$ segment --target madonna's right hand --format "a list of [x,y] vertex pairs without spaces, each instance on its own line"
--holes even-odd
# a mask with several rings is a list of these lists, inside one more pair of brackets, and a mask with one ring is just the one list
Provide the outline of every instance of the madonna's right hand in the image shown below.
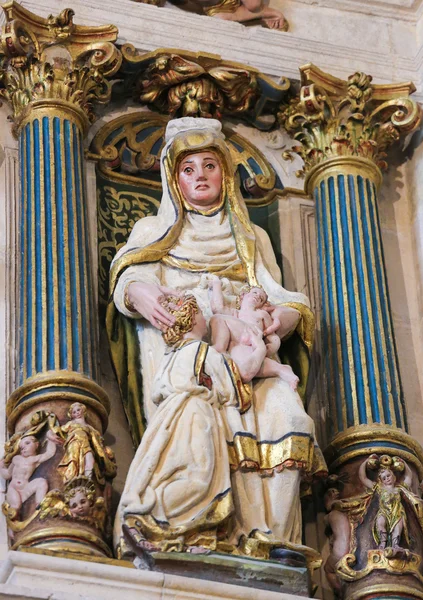
[[160,285],[135,282],[128,284],[127,293],[128,299],[134,309],[146,319],[155,327],[161,331],[165,331],[168,327],[173,326],[176,320],[174,316],[169,313],[160,303],[164,297],[169,295],[180,296],[178,291]]

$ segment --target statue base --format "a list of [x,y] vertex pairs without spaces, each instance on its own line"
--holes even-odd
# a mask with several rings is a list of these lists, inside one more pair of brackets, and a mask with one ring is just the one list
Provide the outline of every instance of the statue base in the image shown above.
[[154,571],[159,572],[241,586],[258,589],[307,597],[311,595],[310,575],[307,567],[289,566],[274,560],[262,560],[216,553],[204,554],[198,554],[167,552],[153,553],[154,561]]

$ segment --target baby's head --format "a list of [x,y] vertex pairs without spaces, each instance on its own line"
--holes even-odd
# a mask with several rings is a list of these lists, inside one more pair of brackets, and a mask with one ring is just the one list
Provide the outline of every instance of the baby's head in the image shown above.
[[165,343],[169,346],[175,346],[188,333],[193,330],[197,320],[201,318],[206,328],[204,318],[193,295],[188,295],[181,297],[167,296],[160,304],[171,314],[176,318],[176,322],[172,327],[168,327],[162,334]]
[[65,488],[65,500],[69,507],[70,512],[73,517],[85,517],[90,515],[96,496],[94,484],[83,476],[79,478],[75,479]]
[[265,305],[268,300],[267,294],[264,289],[258,286],[252,286],[254,287],[246,286],[241,292],[238,297],[237,306],[239,309],[244,304],[251,308],[256,309],[260,309]]
[[383,467],[379,469],[378,474],[378,478],[380,482],[384,485],[394,485],[396,482],[396,477],[393,471],[388,467]]
[[24,457],[33,456],[37,454],[39,447],[39,442],[36,437],[32,435],[22,437],[19,443],[19,453]]
[[86,415],[87,410],[85,405],[79,402],[75,402],[70,406],[67,414],[70,419],[73,419],[85,417]]
[[339,488],[331,487],[327,489],[327,490],[324,497],[324,503],[325,507],[328,512],[332,509],[333,505],[340,497],[340,492]]

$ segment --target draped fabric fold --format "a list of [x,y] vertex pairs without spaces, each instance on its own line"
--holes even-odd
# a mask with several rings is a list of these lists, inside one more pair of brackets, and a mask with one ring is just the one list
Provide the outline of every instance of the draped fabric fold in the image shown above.
[[[296,308],[302,315],[295,331],[282,341],[283,362],[290,362],[301,381],[300,390],[304,392],[307,379],[314,324],[307,298],[301,293],[287,291],[282,286],[270,242],[264,232],[250,223],[247,210],[236,184],[233,165],[218,122],[211,119],[177,119],[168,125],[166,143],[161,160],[163,195],[158,215],[139,220],[126,243],[112,263],[110,302],[107,315],[107,326],[113,359],[137,452],[128,474],[115,531],[115,541],[119,539],[122,518],[137,520],[142,533],[160,543],[160,548],[180,548],[196,539],[211,548],[254,548],[268,554],[273,544],[301,545],[300,485],[308,485],[313,475],[326,472],[326,466],[315,440],[313,420],[306,414],[300,395],[279,377],[256,380],[250,385],[243,385],[234,362],[210,348],[192,356],[194,343],[168,353],[160,332],[125,305],[125,291],[131,282],[151,283],[193,294],[207,321],[211,315],[207,276],[212,273],[220,276],[226,305],[234,307],[244,284],[263,286],[271,303]],[[179,162],[186,153],[210,150],[217,155],[223,170],[222,199],[216,210],[209,214],[187,209],[176,178]],[[193,484],[181,484],[177,478],[188,473]],[[198,379],[200,355],[204,366],[203,380]],[[198,439],[204,444],[197,448]]]

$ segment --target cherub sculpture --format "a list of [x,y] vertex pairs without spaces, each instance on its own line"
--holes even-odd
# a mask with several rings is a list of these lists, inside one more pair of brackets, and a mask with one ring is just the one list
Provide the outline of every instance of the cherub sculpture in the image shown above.
[[[226,20],[242,23],[255,21],[268,28],[284,31],[288,31],[289,25],[283,14],[279,10],[271,8],[262,0],[220,0],[214,3],[209,0],[192,0],[191,3],[197,8],[201,8],[206,15],[212,16]],[[136,0],[146,3],[153,3],[162,6],[165,0]],[[181,5],[180,0],[175,0],[175,4]]]
[[112,450],[104,445],[103,439],[96,429],[89,424],[86,419],[87,408],[79,402],[75,402],[70,407],[68,413],[70,420],[63,426],[56,428],[57,432],[64,440],[64,455],[58,467],[65,485],[77,477],[84,476],[91,479],[95,478],[100,485],[104,485],[105,478],[113,478],[116,473],[116,464]]
[[[377,455],[373,454],[362,463],[359,470],[359,478],[365,487],[377,494],[379,501],[379,508],[373,525],[373,537],[381,550],[391,547],[395,550],[402,550],[400,544],[402,535],[408,545],[410,543],[407,524],[407,518],[403,504],[403,497],[409,499],[412,476],[410,468],[401,458],[384,455],[379,458]],[[373,482],[366,475],[366,468],[377,470],[377,481]],[[395,472],[405,472],[403,483],[397,483]]]
[[56,452],[56,438],[50,430],[47,434],[47,446],[45,452],[39,454],[40,442],[30,429],[27,433],[19,434],[11,439],[6,448],[6,455],[0,462],[0,473],[3,478],[10,481],[6,495],[6,501],[12,509],[14,509],[18,515],[23,503],[34,495],[38,506],[48,492],[48,482],[44,477],[31,478],[37,468],[43,463],[53,457]]
[[75,519],[81,519],[89,522],[93,522],[98,529],[104,530],[106,517],[106,511],[104,498],[100,497],[96,498],[95,486],[91,480],[85,477],[74,479],[74,480],[67,485],[65,489],[64,496],[65,502],[69,510],[70,516]]
[[337,476],[332,475],[328,479],[328,488],[324,497],[324,502],[325,508],[328,512],[325,518],[325,522],[327,526],[327,534],[329,538],[330,552],[324,567],[328,581],[335,590],[340,590],[341,586],[336,573],[336,566],[339,560],[351,551],[351,537],[353,524],[348,517],[348,511],[351,507],[351,502],[340,500],[340,487],[342,483]]
[[239,309],[230,308],[225,306],[221,280],[215,276],[211,281],[211,308],[214,315],[210,321],[212,345],[219,352],[228,352],[239,368],[245,381],[250,381],[255,377],[279,377],[288,383],[294,391],[297,387],[299,379],[293,372],[289,365],[284,365],[272,358],[279,349],[281,341],[275,332],[281,325],[280,321],[277,317],[273,318],[264,308],[268,298],[266,292],[260,287],[247,288],[239,295]]

